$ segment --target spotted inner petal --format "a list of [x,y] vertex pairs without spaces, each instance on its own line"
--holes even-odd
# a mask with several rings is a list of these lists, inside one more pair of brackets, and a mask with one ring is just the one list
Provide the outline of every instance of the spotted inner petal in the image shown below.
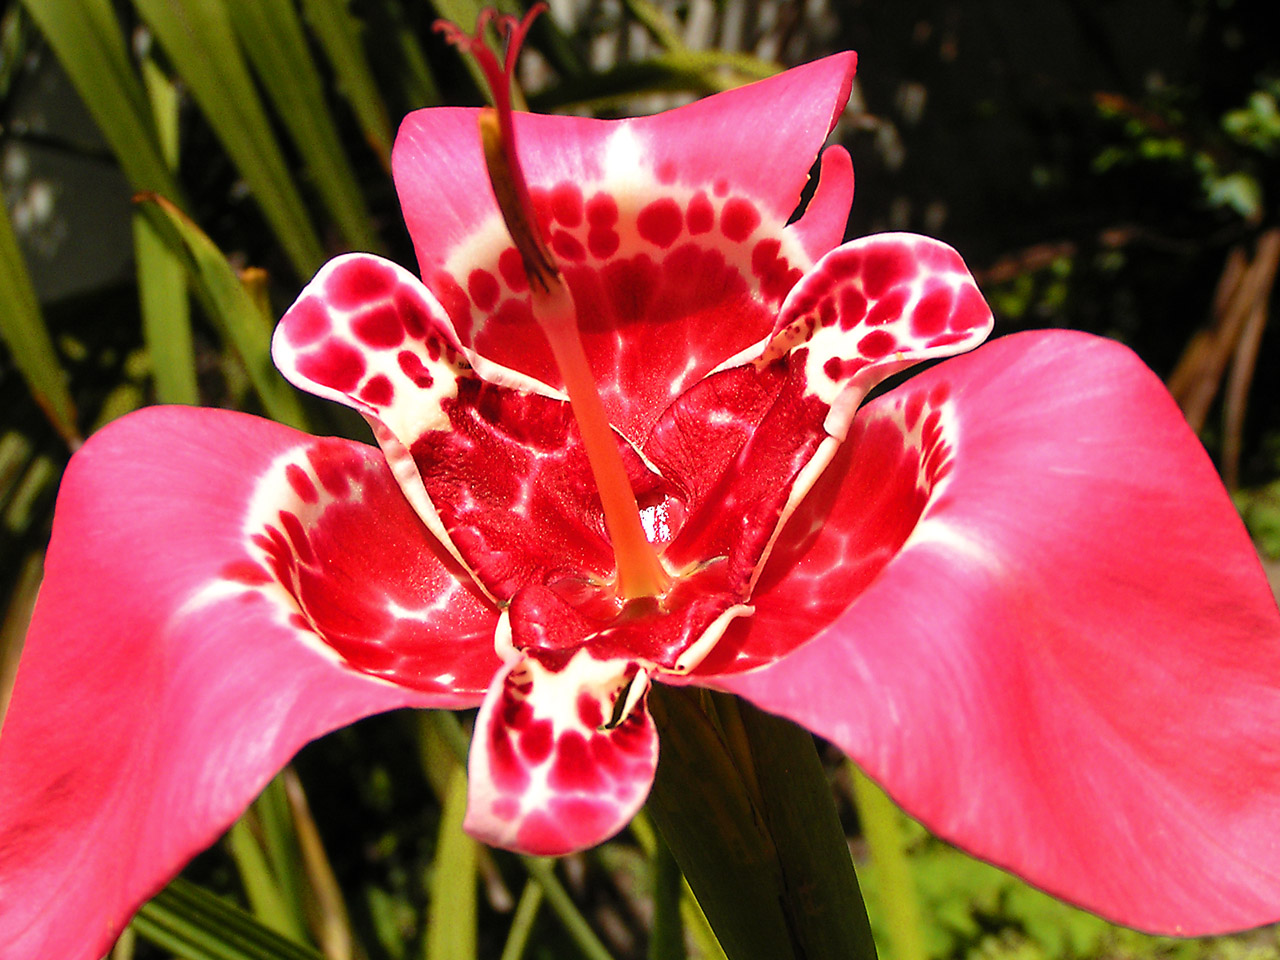
[[[569,405],[545,385],[472,355],[460,346],[438,304],[412,275],[385,260],[354,254],[331,262],[309,285],[281,323],[273,348],[278,367],[295,383],[360,410],[369,419],[404,492],[436,538],[463,563],[490,596],[505,603],[522,585],[569,576],[608,582],[615,565],[592,475]],[[661,501],[663,484],[627,442],[617,437],[624,468],[643,506]]]
[[613,835],[633,817],[647,797],[657,765],[657,734],[644,702],[649,679],[636,662],[623,659],[599,659],[583,647],[571,653],[538,653],[520,657],[496,676],[479,713],[469,760],[469,793],[465,829],[482,841],[538,855],[559,855],[596,844]]
[[432,538],[401,495],[378,452],[339,440],[319,440],[282,456],[258,484],[244,527],[246,558],[225,565],[219,582],[206,588],[210,596],[238,591],[247,602],[258,595],[272,602],[301,641],[361,671],[430,692],[458,694],[460,704],[484,690],[497,664],[491,645],[496,613],[470,585],[470,579]]

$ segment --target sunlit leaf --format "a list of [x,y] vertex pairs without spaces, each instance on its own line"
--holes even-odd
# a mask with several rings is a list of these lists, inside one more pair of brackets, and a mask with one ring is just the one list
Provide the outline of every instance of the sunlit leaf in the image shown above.
[[156,192],[182,204],[181,193],[164,158],[145,92],[127,53],[123,32],[108,0],[22,0],[50,44],[135,190]]
[[337,77],[339,89],[351,106],[368,142],[389,173],[392,142],[392,131],[385,104],[376,86],[365,51],[360,41],[363,24],[349,13],[347,0],[302,0],[303,15],[324,50]]
[[6,208],[0,203],[0,302],[5,306],[0,311],[0,336],[8,346],[14,361],[35,398],[59,433],[73,446],[79,442],[75,410],[64,373],[45,323]]
[[309,51],[302,24],[292,0],[226,0],[230,18],[267,94],[304,160],[309,177],[352,248],[367,251],[378,250],[378,242],[371,227],[371,218],[326,102],[322,80]]
[[151,901],[143,906],[133,922],[133,927],[140,936],[163,948],[189,960],[324,960],[323,955],[311,948],[291,941],[270,930],[249,914],[196,885],[179,879],[174,881]]
[[296,393],[275,369],[270,357],[271,318],[264,315],[240,278],[221,252],[201,229],[169,202],[157,196],[141,196],[138,207],[171,251],[182,259],[196,294],[215,326],[240,357],[266,412],[280,422],[301,428],[305,428],[305,417]]
[[256,198],[280,242],[300,276],[312,276],[324,259],[324,252],[268,120],[234,35],[223,0],[135,0],[136,7],[155,33],[168,56]]

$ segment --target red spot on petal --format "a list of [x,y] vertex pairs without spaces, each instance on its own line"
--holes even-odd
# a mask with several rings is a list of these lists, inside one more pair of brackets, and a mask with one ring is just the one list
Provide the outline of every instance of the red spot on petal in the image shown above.
[[897,345],[897,340],[892,334],[884,330],[875,330],[865,336],[859,341],[858,350],[863,356],[873,360],[882,358],[896,349]]
[[359,398],[374,406],[383,407],[390,405],[394,397],[394,387],[391,381],[385,375],[379,374],[370,379],[360,390]]
[[220,572],[222,579],[250,586],[256,586],[271,582],[273,578],[270,573],[259,564],[251,561],[243,560],[233,562],[225,566]]
[[617,203],[611,195],[599,191],[587,201],[585,209],[588,223],[594,227],[611,226],[617,223],[619,214]]
[[496,305],[500,291],[499,285],[493,274],[485,270],[477,269],[472,271],[468,278],[467,287],[468,293],[478,309],[489,312]]
[[315,557],[307,534],[298,517],[290,511],[280,511],[279,519],[298,558],[304,563],[312,566],[315,562]]
[[520,751],[531,763],[540,764],[550,756],[553,744],[553,729],[551,721],[545,719],[529,723],[520,735]]
[[586,252],[581,242],[571,234],[563,230],[556,230],[551,237],[551,247],[556,254],[563,259],[572,262],[578,262],[585,259]]
[[915,276],[918,267],[909,247],[881,247],[876,249],[863,263],[863,286],[869,298],[874,299],[882,297],[890,287],[906,282]]
[[940,405],[946,401],[950,395],[950,385],[946,383],[939,383],[932,388],[929,395],[929,402],[933,405]]
[[659,182],[665,184],[670,184],[675,181],[677,173],[676,165],[671,160],[661,161],[656,170],[656,175]]
[[296,495],[305,503],[314,504],[318,502],[319,495],[310,477],[302,467],[296,464],[289,464],[285,470],[285,477]]
[[502,796],[495,800],[491,809],[493,814],[497,819],[508,822],[514,819],[519,813],[520,808],[519,803],[515,798],[508,796]]
[[923,338],[942,333],[945,329],[952,310],[953,298],[950,288],[943,286],[939,286],[924,295],[916,305],[911,318],[911,331],[914,336]]
[[583,726],[589,729],[598,728],[604,721],[601,705],[595,697],[586,692],[581,692],[578,697],[576,706],[579,720]]
[[552,191],[550,200],[552,213],[555,220],[567,227],[576,227],[582,222],[584,211],[583,196],[580,187],[570,182],[558,184]]
[[922,394],[916,393],[910,396],[905,404],[903,413],[905,426],[906,430],[912,430],[917,422],[923,409],[925,397]]
[[862,321],[866,317],[868,304],[866,298],[856,285],[848,284],[841,288],[837,296],[839,309],[839,321],[841,330],[848,330]]
[[384,299],[389,296],[397,281],[396,273],[391,267],[362,259],[347,262],[343,268],[333,271],[325,281],[325,296],[336,309],[349,310],[372,301]]
[[416,386],[425,389],[433,385],[434,379],[431,373],[416,354],[410,351],[401,351],[397,356],[397,362],[401,370]]
[[288,312],[285,322],[285,334],[288,341],[294,348],[301,348],[317,342],[330,331],[330,320],[326,306],[317,299],[308,297],[297,302]]
[[522,259],[516,248],[512,247],[503,251],[498,260],[498,269],[507,285],[513,292],[522,292],[528,289],[528,282]]
[[607,259],[617,252],[620,245],[620,238],[618,233],[611,228],[591,228],[588,237],[588,248],[593,256],[599,259]]
[[714,225],[714,209],[705,191],[698,191],[690,201],[686,216],[688,229],[691,235],[699,235],[710,231]]
[[905,308],[908,292],[907,288],[901,288],[893,291],[873,304],[866,316],[866,324],[872,326],[881,326],[900,319]]
[[502,790],[514,792],[522,790],[528,785],[529,777],[527,771],[518,759],[510,737],[505,728],[495,724],[491,727],[489,739],[489,760],[495,786]]
[[423,338],[429,329],[433,328],[433,323],[426,306],[419,297],[406,288],[402,288],[396,291],[394,301],[396,310],[403,328],[408,335],[415,338]]
[[721,230],[728,239],[734,242],[743,242],[761,222],[760,216],[754,204],[742,198],[731,198],[724,206],[721,213]]
[[565,836],[557,822],[541,811],[532,811],[523,821],[517,833],[516,843],[519,849],[533,855],[548,855],[565,852]]
[[299,373],[316,383],[347,394],[355,388],[365,373],[366,366],[363,354],[353,346],[337,340],[330,340],[317,349],[300,357],[297,364]]
[[393,304],[386,304],[364,311],[352,321],[352,331],[357,338],[367,346],[377,349],[395,348],[404,341],[405,331],[399,312]]
[[605,786],[603,777],[590,756],[586,738],[577,730],[570,730],[562,735],[556,743],[554,762],[548,774],[548,783],[554,790],[571,790],[589,793]]
[[668,248],[679,236],[683,228],[683,215],[678,203],[673,198],[663,197],[650,203],[639,212],[637,219],[637,229],[642,238],[664,249]]
[[320,444],[308,451],[308,456],[314,473],[319,479],[322,486],[334,497],[343,497],[348,493],[350,486],[349,477],[341,462],[325,451],[326,444]]
[[430,288],[454,323],[456,329],[463,335],[470,330],[471,318],[471,307],[467,294],[453,277],[445,271],[437,271],[433,276]]
[[726,196],[729,190],[729,184],[727,179],[721,178],[716,181],[713,186],[713,190],[716,196],[721,197]]

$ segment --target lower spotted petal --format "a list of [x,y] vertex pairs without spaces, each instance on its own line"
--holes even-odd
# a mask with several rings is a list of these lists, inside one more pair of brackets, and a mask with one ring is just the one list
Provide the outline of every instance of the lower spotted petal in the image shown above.
[[561,855],[592,846],[611,837],[629,822],[647,798],[656,769],[658,749],[657,734],[644,702],[649,680],[633,661],[596,659],[582,647],[575,652],[544,653],[518,659],[495,677],[477,718],[469,762],[469,792],[465,829],[482,842],[535,855]]
[[[135,908],[221,833],[303,743],[365,715],[406,705],[456,707],[477,704],[485,676],[499,666],[492,652],[493,612],[445,586],[452,582],[374,448],[342,441],[320,441],[268,421],[221,411],[150,407],[99,431],[71,461],[61,488],[45,573],[0,742],[0,940],[6,960],[91,960],[104,954]],[[377,659],[380,672],[392,674],[395,660],[418,689],[386,682],[352,667]],[[449,611],[436,623],[431,603],[449,594]]]
[[1121,346],[1079,333],[1018,334],[936,367],[869,405],[855,420],[849,469],[796,512],[760,582],[754,619],[736,624],[702,668],[724,667],[735,645],[749,663],[765,649],[780,658],[757,671],[701,679],[803,724],[847,750],[906,809],[943,837],[1067,899],[1129,926],[1190,936],[1255,926],[1280,916],[1280,851],[1268,841],[1280,816],[1280,617],[1250,542],[1203,449],[1156,378]]

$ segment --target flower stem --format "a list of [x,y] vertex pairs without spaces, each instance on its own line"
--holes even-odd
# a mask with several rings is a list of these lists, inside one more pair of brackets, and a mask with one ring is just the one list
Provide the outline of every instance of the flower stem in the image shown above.
[[926,960],[918,895],[903,844],[901,813],[879,786],[851,761],[847,764],[852,778],[854,796],[862,828],[879,881],[880,899],[895,960]]
[[648,808],[686,876],[730,960],[876,960],[875,948],[846,840],[835,809],[830,786],[809,733],[728,696],[658,685],[650,693],[650,704],[662,738],[663,753]]

